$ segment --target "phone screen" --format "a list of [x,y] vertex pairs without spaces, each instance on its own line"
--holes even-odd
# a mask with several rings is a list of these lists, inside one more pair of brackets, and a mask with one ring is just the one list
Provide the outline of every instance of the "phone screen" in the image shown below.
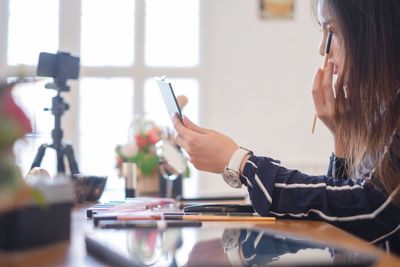
[[156,81],[158,85],[163,99],[168,112],[170,116],[171,120],[175,114],[177,114],[179,119],[183,123],[181,110],[180,109],[173,90],[171,83],[167,82],[164,77],[160,79],[156,77]]

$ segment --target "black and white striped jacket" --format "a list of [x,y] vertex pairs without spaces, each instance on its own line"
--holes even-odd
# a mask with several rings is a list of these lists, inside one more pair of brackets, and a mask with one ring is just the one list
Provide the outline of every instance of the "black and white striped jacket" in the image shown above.
[[324,220],[332,224],[372,243],[384,248],[388,251],[400,254],[400,209],[392,204],[392,198],[400,189],[400,184],[393,193],[387,196],[378,191],[371,183],[363,179],[356,180],[343,178],[343,170],[340,165],[340,161],[334,162],[334,156],[332,156],[328,175],[313,176],[302,173],[297,170],[290,170],[281,166],[278,161],[265,157],[251,156],[245,165],[241,182],[247,186],[251,201],[254,208],[261,216],[274,216],[281,218]]

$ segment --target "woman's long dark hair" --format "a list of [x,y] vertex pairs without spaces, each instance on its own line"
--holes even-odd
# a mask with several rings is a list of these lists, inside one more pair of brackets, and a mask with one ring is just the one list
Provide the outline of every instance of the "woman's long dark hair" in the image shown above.
[[[394,192],[394,202],[400,207],[400,193],[396,193],[400,183],[400,59],[400,0],[319,0],[324,1],[323,6],[338,28],[338,37],[341,43],[344,54],[344,62],[338,78],[339,88],[346,88],[338,91],[336,105],[336,117],[338,124],[337,135],[343,138],[343,145],[347,148],[348,170],[352,177],[372,177],[371,181],[389,195]],[[351,109],[344,116],[340,116],[339,108],[347,100]]]

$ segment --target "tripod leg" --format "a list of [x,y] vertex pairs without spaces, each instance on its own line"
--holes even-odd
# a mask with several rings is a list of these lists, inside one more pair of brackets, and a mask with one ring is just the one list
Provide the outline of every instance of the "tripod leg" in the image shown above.
[[38,151],[31,166],[31,170],[32,169],[36,167],[40,167],[40,165],[45,153],[45,151],[48,145],[46,144],[42,144],[38,149]]
[[57,157],[57,172],[60,173],[65,173],[64,156],[64,152],[62,148],[62,147],[58,149],[56,149]]
[[74,154],[72,145],[71,144],[67,144],[66,146],[65,144],[64,150],[65,154],[67,157],[70,169],[72,175],[74,174],[78,174],[80,173],[79,170],[77,162],[76,162]]

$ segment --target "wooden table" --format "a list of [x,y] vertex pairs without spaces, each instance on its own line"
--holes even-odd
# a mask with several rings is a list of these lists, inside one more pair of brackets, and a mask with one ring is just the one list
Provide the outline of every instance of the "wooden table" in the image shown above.
[[[72,212],[71,239],[70,241],[30,250],[22,253],[16,253],[8,254],[0,253],[0,266],[97,266],[102,266],[106,265],[90,255],[86,251],[84,241],[84,234],[94,230],[92,221],[86,218],[86,208],[92,205],[86,204],[74,208]],[[293,233],[310,238],[351,248],[356,248],[365,251],[379,253],[381,258],[377,266],[400,266],[400,258],[382,252],[378,249],[362,240],[351,235],[325,222],[293,220],[285,220],[281,219],[273,223],[258,223],[257,226],[264,227],[268,229]],[[219,224],[216,222],[211,222],[206,225]],[[244,226],[243,221],[236,225]]]

